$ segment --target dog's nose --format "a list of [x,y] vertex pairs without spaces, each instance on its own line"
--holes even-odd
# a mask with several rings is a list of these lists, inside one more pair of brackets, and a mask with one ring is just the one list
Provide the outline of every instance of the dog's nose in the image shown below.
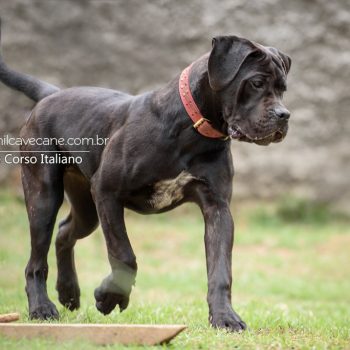
[[285,108],[284,107],[280,107],[276,109],[275,108],[275,113],[278,118],[282,120],[288,120],[290,116],[290,112]]

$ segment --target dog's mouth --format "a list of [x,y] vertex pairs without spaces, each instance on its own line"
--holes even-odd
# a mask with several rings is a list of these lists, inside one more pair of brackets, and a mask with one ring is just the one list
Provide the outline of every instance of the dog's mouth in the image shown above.
[[288,128],[286,125],[284,128],[276,130],[272,132],[267,135],[261,136],[252,136],[247,133],[243,132],[241,128],[238,126],[232,126],[228,127],[228,134],[231,139],[234,139],[240,141],[252,143],[255,143],[259,145],[267,145],[271,143],[272,142],[277,143],[282,141],[285,137],[287,133]]

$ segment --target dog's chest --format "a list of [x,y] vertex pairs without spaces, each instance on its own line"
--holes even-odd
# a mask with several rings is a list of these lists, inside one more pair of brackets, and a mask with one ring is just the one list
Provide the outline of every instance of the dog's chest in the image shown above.
[[181,201],[184,197],[184,187],[196,178],[193,175],[183,170],[177,177],[169,179],[162,180],[157,182],[153,185],[153,191],[151,195],[150,199],[148,199],[148,203],[152,208],[156,210],[160,210],[171,206],[175,203]]

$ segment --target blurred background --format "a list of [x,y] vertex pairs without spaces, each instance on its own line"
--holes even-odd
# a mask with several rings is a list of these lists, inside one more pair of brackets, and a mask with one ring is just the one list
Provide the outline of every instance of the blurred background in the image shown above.
[[[207,0],[155,0],[149,1],[127,0],[102,1],[64,0],[58,1],[0,0],[0,13],[2,20],[2,51],[6,62],[12,67],[63,87],[90,85],[115,88],[135,94],[162,86],[194,60],[211,49],[211,38],[216,35],[235,34],[280,49],[292,57],[292,68],[288,78],[288,91],[285,96],[286,104],[292,114],[289,134],[283,143],[264,147],[236,142],[232,142],[232,150],[236,172],[234,183],[234,198],[254,199],[275,198],[290,196],[328,204],[338,210],[350,212],[350,158],[349,145],[350,123],[349,113],[350,107],[350,2],[346,0],[297,0],[293,1],[273,0],[250,1],[236,0],[211,1]],[[26,113],[32,105],[26,97],[1,85],[0,90],[0,134],[18,135]],[[0,166],[0,183],[4,186],[19,186],[18,168]]]

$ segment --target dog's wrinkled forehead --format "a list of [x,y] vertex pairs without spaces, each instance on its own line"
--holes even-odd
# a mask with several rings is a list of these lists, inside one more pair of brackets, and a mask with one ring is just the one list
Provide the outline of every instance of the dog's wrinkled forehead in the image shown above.
[[286,76],[290,70],[291,62],[291,58],[275,48],[263,46],[263,45],[241,38],[234,36],[221,36],[213,39],[213,45],[208,62],[208,68],[209,82],[211,87],[215,92],[224,89],[229,83],[233,81],[237,74],[248,57],[252,59],[262,67],[270,64],[279,69],[282,75]]
[[282,74],[286,77],[290,69],[291,61],[289,57],[281,52],[275,48],[271,47],[267,47],[262,45],[258,43],[254,43],[261,52],[262,55],[264,60],[269,62],[280,70]]

